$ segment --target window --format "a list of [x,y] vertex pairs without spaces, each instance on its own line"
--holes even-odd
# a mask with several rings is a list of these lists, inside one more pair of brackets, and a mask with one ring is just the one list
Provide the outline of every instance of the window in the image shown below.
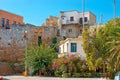
[[84,20],[84,22],[87,22],[87,17],[85,17]]
[[70,21],[74,21],[74,17],[70,17]]
[[84,23],[83,22],[81,17],[80,20],[80,24]]
[[5,25],[5,18],[2,18],[2,22],[1,20],[2,24],[2,27],[6,26]]
[[71,43],[71,52],[77,52],[77,44],[75,43]]
[[[87,22],[88,21],[87,17],[84,17],[84,22]],[[82,25],[83,21],[83,18],[80,18],[80,22]]]
[[6,29],[9,29],[9,21],[10,20],[6,19]]
[[72,29],[69,29],[68,31],[69,33],[72,32]]

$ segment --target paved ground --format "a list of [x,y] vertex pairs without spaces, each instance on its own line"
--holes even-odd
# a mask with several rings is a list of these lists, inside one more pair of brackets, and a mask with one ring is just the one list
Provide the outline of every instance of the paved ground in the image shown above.
[[17,76],[1,76],[5,79],[2,80],[109,80],[109,79],[95,78],[62,78],[48,77],[31,77]]

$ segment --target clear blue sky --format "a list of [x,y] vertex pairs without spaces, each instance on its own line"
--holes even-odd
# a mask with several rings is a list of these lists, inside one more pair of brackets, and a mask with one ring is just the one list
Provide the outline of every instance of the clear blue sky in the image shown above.
[[[24,17],[24,21],[25,23],[29,23],[40,26],[45,20],[45,19],[51,15],[59,17],[60,11],[79,10],[77,11],[81,12],[82,10],[82,0],[0,0],[0,9],[4,10],[20,15]],[[90,11],[96,15],[97,19],[97,23],[101,22],[100,21],[100,16],[102,13],[103,17],[103,21],[104,23],[113,18],[114,14],[113,13],[114,10],[113,5],[113,1],[115,0],[85,0],[85,11]],[[120,0],[116,0],[116,6],[117,4],[116,13],[117,11],[116,16],[119,16],[120,18]]]

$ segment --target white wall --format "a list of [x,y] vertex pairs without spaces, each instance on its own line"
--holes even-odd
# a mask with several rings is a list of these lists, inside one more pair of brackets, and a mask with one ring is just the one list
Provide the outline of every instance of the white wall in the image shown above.
[[[85,59],[85,52],[84,53],[83,46],[82,45],[83,43],[81,41],[67,41],[67,42],[65,42],[65,43],[59,46],[61,49],[60,53],[68,53],[69,55],[76,54],[76,53],[80,55],[82,59]],[[77,43],[77,52],[71,52],[71,43]],[[67,43],[68,43],[68,48],[67,48]],[[68,52],[67,52],[67,49],[68,49]],[[63,49],[63,48],[65,48]],[[64,47],[63,47],[64,46]]]
[[59,46],[60,50],[60,53],[68,53],[67,50],[68,49],[70,48],[68,46],[67,48],[67,43],[69,46],[69,41],[67,41],[67,42]]
[[[80,18],[82,18],[83,17],[83,13],[82,12],[74,11],[67,11],[69,12],[65,11],[67,12],[62,12],[61,15],[62,16],[64,16],[64,20],[63,17],[61,19],[62,24],[76,23],[79,23]],[[93,13],[92,15],[92,13],[88,11],[89,12],[84,12],[84,17],[86,17],[87,17],[88,21],[89,22],[85,24],[89,24],[92,25],[96,23],[96,17],[95,17]],[[74,16],[72,17],[74,17],[74,21],[70,22],[70,17]]]
[[63,18],[62,21],[63,25],[65,23],[70,23],[70,17],[74,17],[74,21],[73,22],[77,23],[79,20],[79,13],[76,11],[72,11],[68,12],[64,12],[60,14],[63,16],[65,16],[63,21]]

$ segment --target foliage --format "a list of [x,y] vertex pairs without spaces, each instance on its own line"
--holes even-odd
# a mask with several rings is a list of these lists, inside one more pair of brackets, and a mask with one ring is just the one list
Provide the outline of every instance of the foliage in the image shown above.
[[53,48],[57,53],[57,38],[55,36],[52,40],[51,48]]
[[[90,30],[85,30],[83,33],[83,45],[86,55],[86,62],[88,66],[90,71],[94,71],[94,73],[97,69],[98,71],[101,67],[103,68],[103,72],[113,72],[113,73],[117,71],[118,71],[118,70],[120,66],[120,60],[119,62],[120,58],[120,18],[116,18],[115,20],[113,19],[108,22],[104,27],[99,27],[98,29],[94,29],[94,31],[92,32],[88,31]],[[116,26],[114,26],[114,21],[116,21]]]
[[38,45],[39,47],[42,43],[41,37],[39,35],[38,40]]
[[52,43],[55,44],[57,43],[57,38],[55,36],[52,40]]
[[33,72],[37,72],[41,71],[46,70],[49,65],[50,64],[51,64],[53,59],[57,57],[57,54],[54,53],[53,49],[49,48],[46,44],[42,44],[41,46],[40,44],[40,47],[31,46],[28,50],[27,52],[27,56],[25,60],[26,60],[28,67],[32,69],[33,70],[35,71]]
[[[99,42],[100,41],[96,41],[98,40],[100,40],[95,38],[94,40],[95,35],[91,35],[93,36],[92,38],[89,30],[85,30],[87,31],[83,32],[83,43],[84,43],[83,47],[85,51],[86,55],[86,62],[88,66],[90,71],[96,71],[97,70],[99,66],[97,65],[100,65],[101,61],[102,63],[102,58],[98,56],[99,54],[97,52],[96,46],[98,46]],[[96,40],[95,40],[95,39],[96,39]]]
[[72,55],[69,57],[60,58],[53,60],[53,62],[52,67],[55,73],[55,76],[59,77],[57,76],[62,77],[74,77],[74,76],[78,77],[80,75],[76,74],[81,72],[82,73],[83,71],[84,73],[87,68],[85,67],[87,67],[85,63],[85,61],[81,60],[80,57],[74,56],[76,55]]

